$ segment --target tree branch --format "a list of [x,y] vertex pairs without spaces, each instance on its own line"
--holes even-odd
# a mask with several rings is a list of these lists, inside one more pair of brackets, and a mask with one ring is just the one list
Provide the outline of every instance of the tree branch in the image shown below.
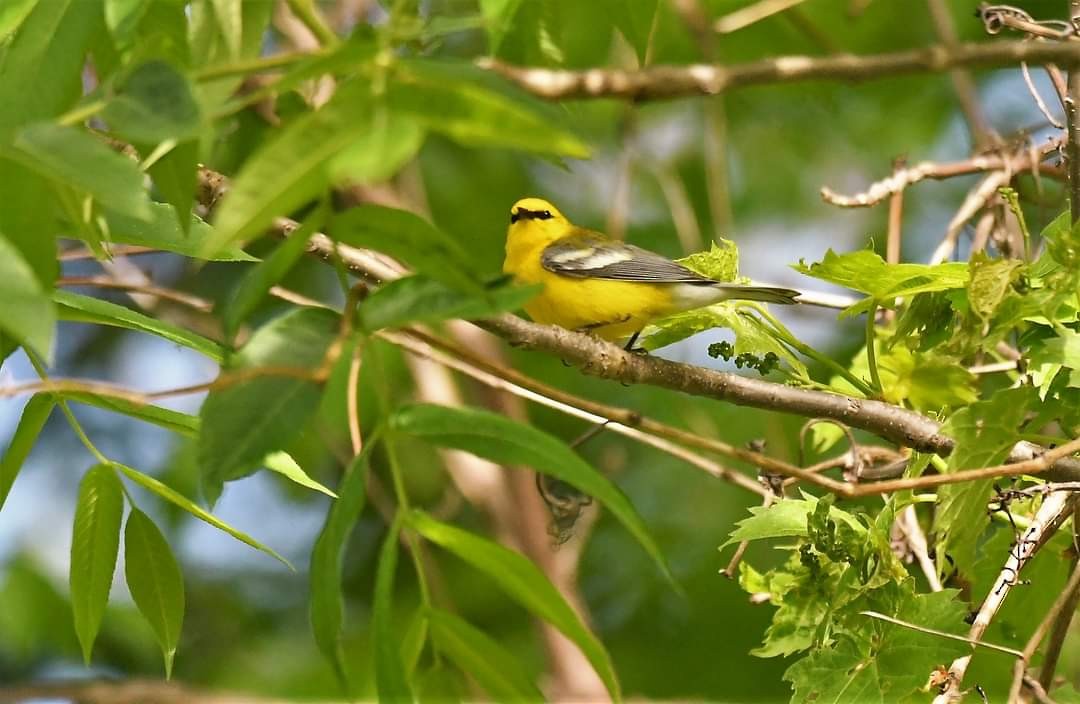
[[860,55],[843,54],[825,57],[787,56],[733,65],[707,64],[656,66],[639,70],[599,69],[567,70],[521,67],[486,58],[476,62],[480,67],[500,74],[534,95],[548,99],[591,98],[618,98],[634,100],[656,100],[701,95],[712,95],[747,86],[815,80],[866,80],[917,72],[939,72],[959,68],[986,68],[1013,65],[1020,63],[1056,63],[1071,67],[1080,62],[1080,42],[1065,41],[1057,42],[995,41],[929,47],[882,54]]
[[[1019,572],[1071,514],[1077,495],[1070,492],[1059,492],[1048,495],[1017,543],[1011,550],[1002,569],[976,615],[968,634],[969,639],[980,640],[1013,586],[1018,583]],[[962,695],[960,688],[972,656],[966,655],[954,661],[949,668],[949,681],[946,689],[934,699],[934,704],[950,704],[959,700]]]

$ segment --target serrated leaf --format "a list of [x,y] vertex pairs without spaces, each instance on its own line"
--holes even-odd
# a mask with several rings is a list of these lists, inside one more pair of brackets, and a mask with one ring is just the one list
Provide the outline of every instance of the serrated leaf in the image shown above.
[[969,262],[971,278],[967,286],[969,304],[974,312],[983,320],[988,320],[1010,290],[1013,282],[1025,264],[1019,259],[990,259],[984,251],[973,254]]
[[51,179],[93,197],[101,205],[137,219],[151,219],[150,198],[143,186],[143,176],[134,161],[112,150],[101,140],[78,128],[48,123],[40,123],[23,128],[16,136],[13,155],[26,166]]
[[681,264],[705,277],[718,281],[729,282],[734,282],[738,280],[738,270],[739,258],[737,246],[732,241],[725,239],[711,242],[709,251],[697,252],[677,260]]
[[[95,30],[98,7],[96,3],[79,0],[40,0],[29,11],[0,55],[0,136],[0,142],[7,142],[16,128],[27,123],[56,116],[75,103],[82,91],[82,70],[89,41]],[[5,1],[3,10],[19,13],[19,6]]]
[[[103,214],[109,230],[111,241],[115,243],[143,246],[181,254],[188,257],[201,258],[205,253],[205,244],[212,235],[213,228],[189,210],[187,230],[179,223],[180,219],[174,206],[156,202],[151,204],[149,219],[141,220],[113,211],[106,210]],[[238,247],[233,246],[217,250],[208,260],[213,261],[258,261],[255,257],[248,254]]]
[[397,563],[398,543],[401,523],[399,519],[394,521],[383,543],[377,567],[373,605],[371,641],[374,662],[376,689],[380,702],[404,703],[415,701],[406,676],[397,639],[392,625],[394,582]]
[[17,476],[52,411],[55,402],[52,394],[38,394],[31,397],[24,407],[10,443],[0,459],[0,511],[3,506]]
[[124,503],[122,486],[112,467],[107,465],[96,465],[87,472],[80,483],[73,527],[70,561],[70,583],[72,607],[76,633],[80,642],[84,661],[89,665],[91,653],[107,604],[118,553],[119,535]]
[[222,319],[227,339],[232,339],[242,323],[257,307],[269,291],[275,285],[286,275],[305,252],[307,243],[313,233],[321,227],[323,220],[322,211],[312,215],[265,259],[250,270],[241,278],[232,295],[225,304]]
[[[906,346],[898,345],[878,356],[877,363],[885,400],[895,404],[908,403],[918,410],[936,413],[945,408],[957,407],[975,402],[979,397],[976,389],[977,377],[955,358],[909,351]],[[858,359],[866,360],[865,353]],[[857,359],[852,366],[857,369]],[[870,377],[868,370],[864,377]]]
[[[1001,390],[988,399],[974,403],[955,412],[942,427],[941,432],[955,440],[955,446],[947,461],[947,472],[993,466],[1003,462],[1016,441],[1026,414],[1036,397],[1031,386]],[[934,532],[938,541],[937,555],[939,572],[945,573],[954,567],[963,575],[969,574],[974,563],[976,543],[990,522],[986,509],[994,479],[985,479],[943,486],[938,492],[939,505],[934,517]],[[947,554],[952,562],[945,561]]]
[[454,318],[475,319],[492,316],[499,312],[518,309],[540,291],[540,287],[524,287],[508,285],[485,291],[482,295],[462,293],[440,282],[421,275],[413,275],[401,278],[381,286],[360,304],[359,313],[364,328],[370,331],[401,326],[410,323],[431,323]]
[[102,113],[111,130],[130,142],[155,145],[166,140],[186,141],[197,138],[202,128],[201,112],[188,79],[165,61],[153,60],[138,66],[117,84]]
[[[784,679],[791,681],[795,690],[791,701],[821,704],[861,704],[865,702],[901,702],[916,694],[925,685],[928,673],[940,666],[947,666],[954,658],[971,651],[965,644],[892,624],[874,622],[872,639],[856,638],[846,635],[835,644],[818,649],[794,664],[785,672]],[[889,615],[912,624],[945,632],[960,633],[964,631],[965,607],[956,598],[955,589],[923,595],[908,595],[898,613]]]
[[387,87],[387,99],[392,109],[409,115],[430,130],[444,134],[468,146],[487,146],[520,149],[533,152],[579,158],[589,157],[589,149],[576,135],[560,127],[560,117],[549,106],[466,62],[437,61],[424,59],[400,60]]
[[107,301],[62,290],[56,290],[52,296],[58,307],[59,316],[62,320],[113,326],[148,333],[162,338],[199,352],[212,360],[219,361],[224,358],[224,350],[219,344],[201,336],[152,317]]
[[231,536],[255,549],[268,555],[279,561],[291,570],[294,569],[290,562],[277,552],[257,541],[245,533],[234,528],[203,509],[189,499],[165,484],[154,478],[130,467],[113,462],[113,466],[133,481],[199,519]]
[[369,467],[369,455],[375,439],[368,437],[363,453],[356,456],[346,469],[340,484],[338,500],[331,504],[325,523],[312,549],[310,571],[310,618],[316,643],[320,651],[333,667],[341,683],[347,688],[341,639],[344,605],[341,582],[345,547],[349,536],[361,513],[366,499],[366,477]]
[[[750,517],[737,522],[736,527],[721,548],[746,540],[750,541],[786,537],[808,537],[808,517],[816,511],[819,501],[816,497],[804,494],[804,499],[783,499],[768,506],[749,507]],[[867,528],[850,513],[831,505],[829,512],[829,518],[842,521],[859,533],[865,534]]]
[[410,524],[426,539],[446,549],[485,574],[509,596],[538,617],[551,624],[577,645],[600,677],[612,698],[617,701],[621,699],[619,685],[609,657],[599,640],[587,629],[578,616],[539,568],[520,554],[482,537],[440,522],[419,511],[413,511],[409,518]]
[[[317,409],[321,393],[319,385],[307,379],[281,375],[259,376],[210,391],[200,411],[201,423],[198,450],[204,492],[212,504],[219,495],[224,482],[250,475],[268,454],[285,447],[297,436]],[[256,330],[248,342],[230,360],[222,374],[266,367],[313,370],[318,368],[329,345],[336,335],[339,319],[338,314],[322,309],[307,308],[290,311]]]
[[167,680],[171,677],[172,665],[179,640],[184,616],[184,586],[181,571],[168,543],[152,520],[136,508],[132,508],[126,523],[124,540],[125,548],[125,575],[129,590],[136,605],[153,630],[163,653]]
[[56,312],[48,293],[29,264],[23,258],[18,250],[0,232],[0,328],[20,343],[28,346],[44,358],[51,359],[51,350],[56,320]]
[[472,409],[424,404],[412,404],[399,407],[389,420],[389,428],[396,432],[427,440],[440,446],[463,450],[492,461],[509,466],[529,466],[537,471],[568,483],[602,503],[650,555],[664,574],[670,579],[670,572],[662,553],[649,534],[641,518],[627,498],[619,489],[560,440],[544,432],[494,413]]
[[332,161],[370,129],[370,88],[366,81],[355,80],[339,86],[333,98],[319,110],[295,119],[247,160],[219,205],[215,220],[216,234],[205,247],[207,252],[213,252],[234,242],[247,240],[269,226],[275,216],[286,215],[321,193],[330,183]]
[[369,204],[352,208],[333,218],[329,232],[335,240],[356,247],[373,249],[403,261],[417,271],[461,291],[480,293],[484,291],[473,259],[460,243],[416,214],[407,211]]
[[546,700],[517,660],[509,656],[503,646],[479,629],[453,614],[432,608],[427,614],[431,632],[436,647],[456,664],[460,669],[473,677],[495,702],[540,702]]
[[829,249],[822,262],[807,265],[803,262],[792,267],[801,273],[867,294],[869,298],[846,309],[842,315],[852,315],[866,311],[873,301],[887,305],[895,298],[912,296],[921,293],[966,288],[970,277],[967,263],[950,263],[927,265],[907,263],[897,264],[888,264],[877,254],[869,250],[838,254]]

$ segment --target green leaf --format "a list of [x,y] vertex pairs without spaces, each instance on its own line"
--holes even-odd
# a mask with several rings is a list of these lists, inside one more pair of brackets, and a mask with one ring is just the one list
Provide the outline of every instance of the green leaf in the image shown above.
[[967,263],[947,263],[935,265],[910,264],[888,264],[877,254],[868,249],[839,255],[830,249],[822,262],[807,265],[803,262],[792,267],[801,273],[867,294],[869,298],[846,309],[842,315],[853,315],[868,310],[873,300],[884,305],[890,304],[894,298],[912,296],[919,293],[966,288],[970,277]]
[[[186,239],[192,228],[193,223],[203,224],[201,220],[192,214],[198,176],[199,142],[196,138],[179,142],[167,153],[147,167],[147,171],[165,201],[173,206],[175,217],[185,238],[185,245],[195,245],[194,250],[200,252],[203,250],[202,239],[196,239],[195,244]],[[239,248],[227,248],[226,255],[236,252],[240,252]],[[203,237],[209,233],[208,225]]]
[[[992,466],[1002,463],[1015,443],[1026,414],[1037,397],[1030,385],[1018,388],[1000,390],[987,400],[979,401],[957,411],[942,426],[941,432],[955,440],[956,445],[947,459],[948,472]],[[969,575],[974,563],[977,542],[990,521],[986,509],[994,479],[985,479],[943,486],[938,490],[939,505],[934,517],[934,532],[938,541],[938,568],[943,574],[954,567],[963,575]],[[945,555],[951,556],[952,564],[946,561]]]
[[612,21],[633,48],[641,65],[644,65],[658,7],[658,0],[636,0],[632,2],[624,2],[620,0],[607,0],[605,7]]
[[404,165],[417,155],[424,141],[425,131],[419,123],[406,115],[395,114],[385,110],[379,110],[375,114],[369,129],[365,134],[359,135],[353,143],[334,159],[330,167],[334,181],[346,181],[358,185],[383,182],[397,174]]
[[193,437],[197,434],[199,426],[198,417],[151,404],[142,404],[115,397],[99,395],[91,393],[66,391],[56,394],[64,399],[92,406],[138,419],[166,429],[186,437]]
[[33,9],[38,0],[10,0],[0,6],[0,43],[4,40],[12,33],[18,29],[20,25]]
[[433,639],[438,650],[454,661],[459,668],[473,677],[495,702],[540,702],[546,700],[518,661],[508,655],[504,647],[482,631],[453,614],[433,608],[427,614]]
[[623,525],[653,559],[664,574],[672,579],[664,557],[650,536],[642,520],[625,495],[613,484],[559,439],[542,431],[487,411],[426,404],[412,404],[399,407],[389,420],[389,427],[395,431],[424,439],[441,446],[459,449],[507,466],[527,466],[568,483],[602,503]]
[[336,499],[337,495],[331,490],[308,475],[292,456],[285,452],[278,451],[266,455],[260,462],[268,469],[282,475],[300,486],[314,490]]
[[63,229],[59,219],[51,212],[55,199],[48,180],[14,160],[0,157],[0,193],[5,194],[0,200],[0,235],[8,240],[32,269],[44,290],[51,291],[59,271],[57,256],[56,233]]
[[437,521],[423,512],[414,511],[410,516],[410,524],[426,539],[450,551],[485,574],[509,596],[538,617],[555,627],[577,645],[600,677],[611,696],[617,701],[621,699],[618,682],[609,657],[599,640],[587,629],[578,616],[539,568],[520,554],[482,537]]
[[111,130],[130,142],[154,145],[167,140],[185,141],[197,138],[202,128],[201,112],[188,79],[164,61],[154,60],[139,65],[117,85],[102,113]]
[[[201,258],[205,255],[205,244],[213,233],[213,228],[197,216],[188,212],[186,232],[180,221],[174,206],[156,202],[151,204],[149,219],[141,220],[113,211],[106,210],[104,215],[110,234],[110,240],[115,243],[145,246],[181,254],[188,257]],[[213,261],[258,261],[238,247],[232,246],[217,251],[209,258]]]
[[[288,445],[301,431],[318,406],[322,389],[313,381],[293,376],[266,375],[254,377],[226,387],[210,390],[200,412],[202,427],[197,445],[205,495],[214,503],[224,483],[251,474],[267,455]],[[223,370],[223,374],[262,367],[289,368],[297,371],[317,369],[337,331],[339,316],[328,310],[307,308],[292,311],[259,328]]]
[[47,292],[31,267],[23,258],[18,250],[0,233],[0,329],[8,333],[20,343],[28,346],[44,358],[51,359],[51,349],[56,320],[56,312]]
[[[1080,369],[1080,334],[1068,328],[1057,329],[1057,336],[1044,339],[1033,345],[1029,354],[1030,358],[1030,369],[1036,369],[1047,365],[1064,367],[1076,370]],[[1069,386],[1076,386],[1071,382]],[[1051,377],[1046,384],[1048,386]]]
[[96,465],[87,472],[80,483],[73,527],[70,561],[70,587],[75,626],[85,662],[89,664],[91,652],[105,611],[115,569],[119,543],[119,535],[124,503],[122,486],[112,467],[107,465]]
[[46,123],[41,123],[21,129],[13,143],[17,150],[14,155],[27,166],[52,179],[91,196],[103,206],[138,219],[150,219],[152,215],[148,196],[143,186],[143,176],[135,162],[111,149],[101,140],[78,128]]
[[356,80],[339,86],[335,96],[319,110],[299,117],[253,154],[243,166],[218,208],[215,221],[217,232],[205,249],[212,252],[234,242],[247,240],[268,227],[275,216],[286,215],[324,191],[329,186],[333,160],[370,129],[370,88],[365,81]]
[[408,114],[430,130],[442,133],[467,146],[486,146],[519,149],[539,153],[581,158],[589,157],[589,148],[576,136],[568,130],[561,128],[559,116],[551,107],[466,62],[441,61],[413,59],[400,61],[387,87],[387,100],[394,111]]
[[124,540],[125,548],[125,575],[129,590],[136,605],[153,630],[163,653],[167,680],[171,677],[172,665],[182,627],[185,600],[182,574],[168,543],[152,520],[136,508],[132,508],[126,523]]
[[480,0],[480,7],[484,20],[489,42],[489,51],[492,55],[496,54],[512,22],[517,11],[522,4],[522,0]]
[[1011,289],[1012,284],[1016,279],[1024,265],[1022,261],[1017,259],[991,259],[983,252],[976,252],[969,261],[971,278],[968,284],[968,299],[972,310],[984,321],[989,319]]
[[276,559],[290,569],[294,569],[290,562],[277,552],[257,541],[245,533],[234,528],[203,509],[189,499],[165,484],[154,478],[130,467],[113,462],[113,466],[133,481],[199,519],[244,543]]
[[715,241],[711,242],[709,250],[695,253],[677,260],[681,264],[702,275],[717,281],[734,282],[738,280],[738,249],[734,242],[726,239],[720,239],[719,242]]
[[239,282],[234,292],[225,305],[222,318],[227,339],[233,339],[242,322],[247,319],[274,285],[278,283],[305,253],[307,243],[313,233],[321,227],[323,221],[322,210],[311,216],[264,260],[247,272]]
[[0,461],[0,508],[1,510],[17,476],[47,420],[56,402],[51,394],[38,394],[31,397],[23,409],[20,419],[10,442]]
[[325,523],[313,547],[310,568],[310,617],[316,643],[320,651],[333,667],[341,683],[347,688],[341,639],[344,607],[341,582],[345,547],[349,536],[361,513],[366,499],[366,477],[369,467],[369,455],[375,439],[368,437],[362,454],[357,455],[346,469],[338,489],[340,493],[338,499],[330,505]]
[[392,622],[394,580],[397,564],[398,543],[401,523],[400,518],[394,521],[383,543],[377,569],[373,604],[371,645],[374,656],[375,680],[379,701],[397,703],[415,701],[406,676]]
[[[877,362],[885,400],[895,404],[908,403],[916,409],[927,412],[937,413],[947,408],[957,407],[975,402],[979,398],[976,389],[977,377],[955,358],[939,355],[913,352],[903,345],[897,345],[890,350],[879,354]],[[861,360],[867,370],[865,352],[853,362],[853,369]],[[869,377],[868,371],[863,377]]]
[[[870,640],[845,637],[832,646],[818,649],[792,665],[784,674],[784,679],[792,682],[795,691],[791,702],[813,702],[823,704],[908,701],[924,687],[929,672],[970,651],[969,647],[959,642],[878,621],[873,624],[874,637]],[[965,631],[965,606],[956,599],[956,589],[921,595],[908,595],[901,609],[893,617],[922,627],[958,634]]]
[[[721,547],[741,542],[784,537],[808,537],[808,517],[815,512],[819,503],[818,499],[805,493],[803,499],[782,499],[767,507],[763,506],[749,507],[751,517],[738,521],[728,540]],[[866,534],[866,529],[853,514],[830,505],[828,514],[830,519],[842,521],[859,534]]]
[[104,13],[106,25],[113,37],[118,49],[126,48],[133,41],[136,30],[148,6],[152,0],[104,0]]
[[201,336],[162,321],[113,303],[63,290],[56,290],[53,295],[54,301],[59,307],[58,311],[62,320],[113,326],[151,334],[192,349],[216,361],[223,360],[224,350],[219,344]]
[[331,224],[331,236],[337,241],[357,247],[374,249],[404,262],[419,272],[461,291],[481,293],[483,289],[473,259],[457,241],[416,214],[407,211],[370,204],[365,204],[348,210],[334,217]]
[[210,0],[213,7],[218,28],[230,55],[234,58],[240,56],[243,35],[242,12],[242,0]]
[[489,290],[482,295],[462,293],[440,282],[421,275],[414,275],[401,278],[381,286],[361,303],[359,310],[363,327],[371,331],[386,328],[400,327],[409,323],[432,323],[449,319],[476,319],[492,316],[499,312],[518,309],[539,291],[539,286],[525,287],[508,285]]
[[[82,92],[82,71],[88,45],[98,23],[95,19],[100,10],[97,3],[80,0],[39,0],[25,17],[0,55],[0,136],[0,143],[7,142],[16,128],[27,123],[56,116],[74,104]],[[1,12],[20,13],[20,3],[3,2]]]

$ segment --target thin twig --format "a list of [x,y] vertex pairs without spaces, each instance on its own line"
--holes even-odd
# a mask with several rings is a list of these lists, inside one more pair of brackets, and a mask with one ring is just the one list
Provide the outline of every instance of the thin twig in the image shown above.
[[[865,191],[852,195],[843,195],[825,187],[821,187],[821,196],[826,202],[839,207],[852,208],[873,206],[909,186],[926,179],[940,180],[968,174],[1004,170],[1010,163],[1016,173],[1035,167],[1029,152],[1025,149],[1009,155],[997,152],[977,155],[957,162],[941,163],[924,161],[913,166],[896,170],[889,176],[870,185]],[[1040,161],[1057,152],[1063,142],[1055,137],[1037,149],[1036,157]]]
[[69,276],[59,278],[56,282],[56,286],[84,286],[100,288],[108,288],[146,294],[178,303],[187,306],[204,313],[212,312],[214,306],[212,301],[184,292],[151,284],[141,284],[118,281],[106,276]]
[[[969,639],[980,640],[1014,585],[1018,582],[1020,572],[1038,550],[1053,534],[1061,524],[1072,512],[1076,494],[1060,492],[1048,495],[1036,513],[1022,537],[1010,551],[1003,567],[976,615],[968,634]],[[934,704],[949,704],[960,699],[962,682],[972,656],[968,654],[953,661],[949,669],[949,684],[934,700]]]
[[989,200],[997,195],[999,189],[1009,184],[1012,176],[1012,169],[1007,169],[990,173],[977,184],[967,195],[961,205],[948,224],[944,238],[935,250],[929,260],[929,264],[938,264],[949,260],[955,250],[960,235],[968,221],[984,208]]
[[[1023,651],[1021,659],[1015,664],[1014,677],[1008,701],[1018,701],[1026,670],[1042,641],[1054,625],[1059,622],[1059,616],[1075,611],[1075,603],[1068,609],[1070,602],[1075,602],[1080,584],[1080,561],[1075,560],[1070,578],[1028,641]],[[1052,667],[1049,672],[1054,672]]]
[[[976,87],[971,75],[967,70],[958,67],[950,70],[950,77],[976,150],[985,147],[990,142],[991,134],[988,123],[979,105]],[[960,43],[950,10],[945,0],[927,0],[929,12],[939,39],[946,46],[953,49]]]
[[353,347],[350,362],[346,390],[347,413],[351,447],[354,456],[359,455],[362,449],[362,440],[359,416],[358,402],[359,388],[359,378],[362,356],[362,346],[359,341],[355,341]]
[[897,521],[911,552],[915,556],[932,592],[940,592],[943,588],[933,561],[929,555],[927,539],[919,523],[915,505],[906,506],[897,517]]
[[732,33],[779,13],[789,9],[805,1],[803,0],[759,0],[757,2],[718,18],[714,23],[714,31],[720,34]]
[[515,66],[490,58],[479,59],[476,63],[483,69],[499,73],[527,91],[546,99],[591,98],[619,98],[635,100],[655,100],[700,95],[713,95],[745,86],[817,80],[867,80],[918,72],[939,72],[962,67],[987,68],[1017,64],[1024,61],[1037,64],[1056,63],[1069,67],[1080,61],[1080,42],[1061,42],[996,41],[976,43],[962,43],[949,47],[939,45],[890,53],[863,55],[841,54],[827,57],[783,56],[735,65],[707,64],[651,67],[635,71],[609,69],[563,70]]
[[[1044,652],[1044,656],[1038,679],[1044,689],[1049,689],[1053,683],[1054,673],[1057,667],[1064,643],[1069,633],[1071,624],[1080,601],[1080,591],[1073,585],[1065,590],[1069,593],[1058,613],[1058,617],[1054,619],[1050,637]],[[1078,522],[1080,518],[1080,504],[1073,503],[1073,533],[1072,560],[1075,571],[1080,565],[1080,555],[1077,544],[1080,533],[1080,526]]]
[[980,647],[1011,655],[1018,658],[1024,657],[1022,652],[1012,648],[972,638],[949,633],[908,622],[873,611],[860,611],[860,615],[867,616],[915,631],[948,639],[967,643],[976,647]]
[[1060,122],[1056,117],[1052,115],[1037,89],[1031,77],[1027,63],[1022,63],[1021,66],[1022,75],[1028,90],[1040,111],[1050,124],[1059,129],[1064,129],[1065,125]]

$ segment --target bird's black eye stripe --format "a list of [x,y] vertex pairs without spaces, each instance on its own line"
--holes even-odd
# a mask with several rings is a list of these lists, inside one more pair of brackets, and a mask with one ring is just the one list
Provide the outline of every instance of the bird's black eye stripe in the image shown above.
[[550,210],[535,211],[522,208],[518,208],[511,212],[510,220],[511,224],[515,223],[519,220],[527,220],[531,219],[546,220],[554,217]]

